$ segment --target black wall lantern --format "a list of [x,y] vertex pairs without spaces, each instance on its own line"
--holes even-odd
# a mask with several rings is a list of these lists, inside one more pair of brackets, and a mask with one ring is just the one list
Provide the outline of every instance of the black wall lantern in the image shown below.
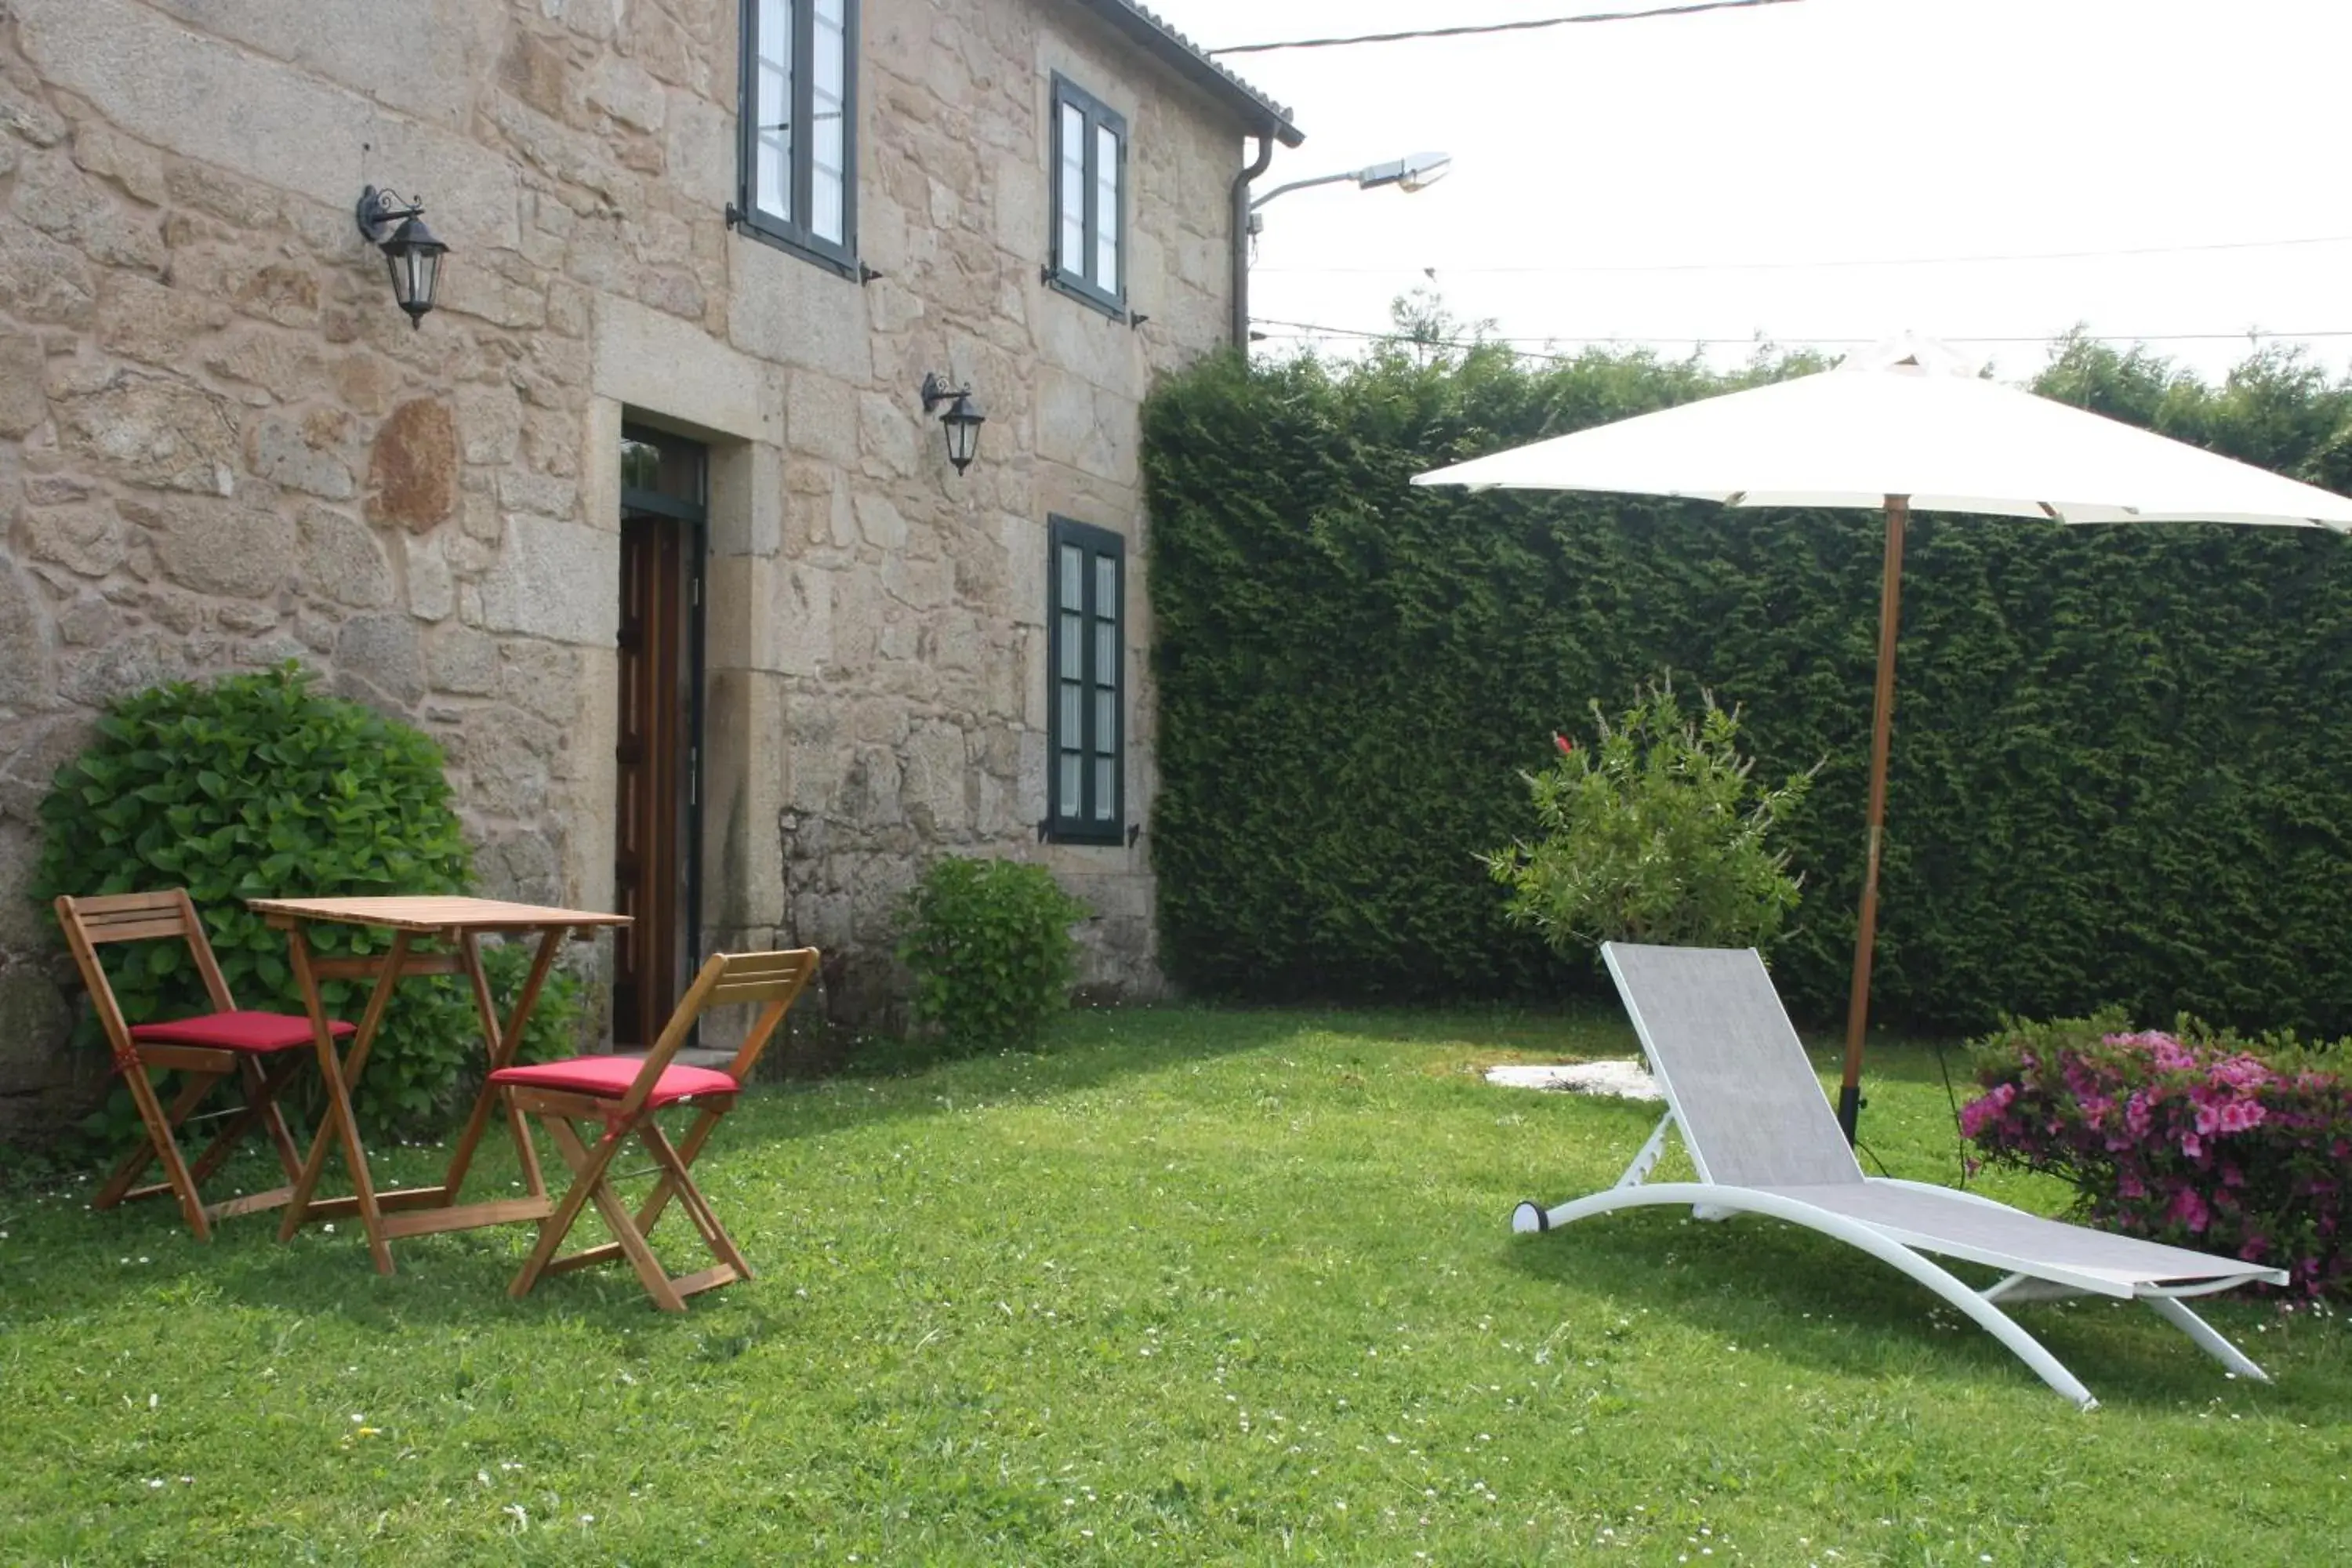
[[362,237],[380,247],[387,261],[397,304],[410,316],[413,328],[421,326],[421,317],[434,308],[442,259],[448,247],[433,235],[421,219],[422,203],[402,204],[397,193],[371,186],[364,188],[355,213]]
[[929,416],[943,402],[949,405],[939,416],[944,431],[949,459],[961,475],[976,458],[980,428],[986,417],[968,387],[951,390],[934,374],[927,373],[920,392],[924,411]]

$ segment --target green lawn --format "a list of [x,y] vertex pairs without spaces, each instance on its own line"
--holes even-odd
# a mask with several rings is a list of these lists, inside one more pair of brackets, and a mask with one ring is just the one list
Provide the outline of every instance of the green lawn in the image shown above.
[[[2243,1563],[2335,1562],[2352,1532],[2352,1341],[2341,1321],[2229,1301],[2212,1315],[2280,1379],[2273,1388],[2237,1383],[2143,1309],[2092,1303],[2021,1310],[2105,1404],[2078,1415],[1990,1341],[1891,1272],[1814,1236],[1752,1219],[1717,1226],[1653,1210],[1537,1238],[1507,1233],[1514,1201],[1561,1199],[1612,1182],[1649,1128],[1647,1109],[1486,1087],[1485,1063],[1631,1050],[1614,1018],[1160,1011],[1075,1015],[1045,1057],[992,1058],[905,1078],[761,1091],[721,1130],[702,1166],[708,1192],[764,1276],[663,1318],[624,1269],[562,1277],[519,1306],[503,1296],[527,1228],[402,1243],[396,1278],[376,1279],[350,1225],[281,1247],[268,1218],[233,1221],[204,1249],[156,1205],[96,1215],[74,1194],[0,1194],[0,1563]],[[1952,1180],[1957,1160],[1944,1087],[1927,1051],[1882,1051],[1864,1135],[1893,1173]],[[394,1150],[378,1173],[424,1180],[433,1152]],[[1993,1189],[2047,1210],[2063,1194],[2010,1181]],[[662,1229],[677,1267],[697,1267],[676,1215]]]

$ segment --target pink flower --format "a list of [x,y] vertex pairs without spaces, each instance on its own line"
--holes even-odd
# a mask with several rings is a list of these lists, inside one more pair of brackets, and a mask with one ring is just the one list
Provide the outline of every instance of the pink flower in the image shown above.
[[2274,1081],[2274,1076],[2266,1066],[2253,1057],[2241,1053],[2216,1065],[2212,1071],[2213,1078],[2242,1091],[2262,1088]]
[[2018,1092],[2014,1085],[2004,1082],[1961,1109],[1959,1119],[1962,1135],[1970,1140],[1977,1140],[1988,1123],[1997,1121],[2015,1099]]
[[1555,731],[1551,738],[1558,751],[1564,756],[1573,755],[1575,750],[1574,742]]
[[2210,1222],[2210,1214],[2201,1197],[2190,1187],[2184,1185],[2177,1190],[2168,1211],[2168,1218],[2184,1225],[2193,1233],[2201,1233]]
[[2226,1133],[2243,1131],[2261,1125],[2266,1118],[2265,1109],[2258,1100],[2242,1099],[2227,1103],[2220,1109],[2218,1121],[2221,1131]]

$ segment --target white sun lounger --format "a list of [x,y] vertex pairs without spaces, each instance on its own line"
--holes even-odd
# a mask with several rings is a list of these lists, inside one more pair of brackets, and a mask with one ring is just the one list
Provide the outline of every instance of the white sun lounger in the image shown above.
[[[2261,1370],[2180,1301],[2252,1282],[2287,1283],[2286,1272],[2042,1218],[1974,1194],[1909,1181],[1864,1176],[1756,952],[1607,943],[1601,950],[1669,1109],[1614,1188],[1549,1209],[1525,1203],[1512,1215],[1515,1231],[1544,1231],[1621,1208],[1685,1205],[1705,1220],[1752,1212],[1811,1228],[1853,1246],[1916,1279],[1987,1330],[2056,1391],[2087,1411],[2097,1403],[2079,1381],[1998,1304],[2087,1295],[2141,1299],[2237,1375],[2267,1381]],[[1696,1183],[1646,1184],[1671,1129],[1678,1128],[1698,1177]],[[1978,1292],[1923,1253],[1991,1266],[2006,1277]]]

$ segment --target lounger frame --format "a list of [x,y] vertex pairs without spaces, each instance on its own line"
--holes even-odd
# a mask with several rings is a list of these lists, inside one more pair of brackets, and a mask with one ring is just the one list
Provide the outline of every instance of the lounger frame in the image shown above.
[[[1854,1218],[1779,1191],[1716,1181],[1709,1173],[1706,1152],[1694,1139],[1675,1082],[1616,951],[1619,944],[1605,944],[1602,951],[1666,1100],[1667,1110],[1616,1184],[1606,1191],[1549,1207],[1523,1202],[1511,1216],[1514,1231],[1545,1232],[1601,1215],[1637,1207],[1687,1205],[1700,1220],[1725,1220],[1740,1214],[1756,1214],[1811,1229],[1862,1250],[1921,1284],[1992,1335],[2054,1390],[2085,1411],[2096,1407],[2095,1397],[2052,1352],[2003,1310],[2006,1304],[2090,1295],[2141,1300],[2236,1376],[2268,1382],[2262,1369],[2183,1304],[2184,1300],[2257,1282],[2285,1284],[2285,1271],[2216,1258],[2213,1276],[2188,1280],[2153,1277],[2130,1282],[1992,1247],[1962,1245]],[[1672,1134],[1679,1135],[1699,1178],[1696,1182],[1651,1183],[1650,1178]],[[1863,1176],[1864,1184],[1928,1192],[2017,1215],[2025,1213],[1980,1194],[1894,1178]],[[2004,1278],[1979,1291],[1926,1255],[1931,1252],[2002,1269]]]

